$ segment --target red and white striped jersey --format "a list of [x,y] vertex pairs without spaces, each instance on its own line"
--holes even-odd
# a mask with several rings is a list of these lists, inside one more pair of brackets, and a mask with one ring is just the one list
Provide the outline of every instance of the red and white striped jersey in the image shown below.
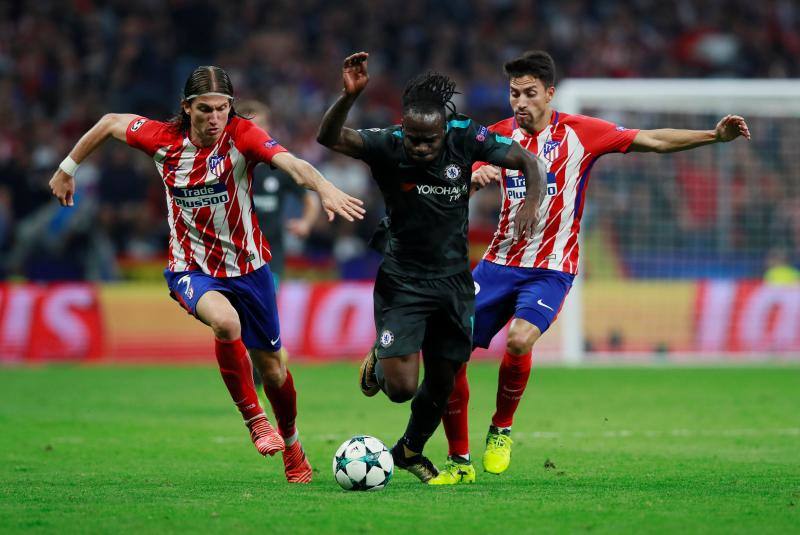
[[[578,236],[590,170],[597,159],[604,154],[628,150],[639,130],[630,130],[596,118],[562,113],[553,110],[550,122],[543,130],[532,136],[517,125],[513,116],[490,126],[490,130],[518,141],[523,147],[542,158],[547,168],[547,193],[539,209],[539,222],[533,235],[522,240],[514,240],[514,219],[526,194],[525,179],[517,170],[503,169],[501,185],[502,203],[498,227],[484,256],[485,260],[502,265],[551,269],[576,274],[578,265]],[[484,164],[475,164],[474,170]]]
[[216,144],[210,147],[196,147],[186,133],[178,131],[170,124],[139,117],[128,125],[126,135],[128,145],[140,149],[152,157],[164,182],[170,232],[168,269],[175,272],[200,270],[214,277],[234,277],[250,273],[266,264],[271,258],[269,246],[258,225],[252,202],[252,169],[260,162],[269,163],[275,155],[286,150],[261,129],[248,120],[236,117],[229,122]]

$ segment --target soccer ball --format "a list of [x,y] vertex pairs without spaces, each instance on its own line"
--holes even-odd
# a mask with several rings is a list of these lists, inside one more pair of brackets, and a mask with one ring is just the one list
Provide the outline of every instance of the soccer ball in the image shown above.
[[345,441],[337,450],[333,459],[333,473],[336,481],[344,490],[378,490],[384,488],[390,481],[393,473],[394,465],[391,453],[379,439],[371,436],[359,435]]

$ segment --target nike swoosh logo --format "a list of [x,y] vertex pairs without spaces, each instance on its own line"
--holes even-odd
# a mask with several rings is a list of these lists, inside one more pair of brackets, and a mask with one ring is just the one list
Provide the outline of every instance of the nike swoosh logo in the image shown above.
[[537,302],[537,304],[552,311],[554,311],[555,310],[546,304],[540,299]]
[[279,336],[274,340],[270,340],[270,342],[273,346],[277,344],[277,343],[280,339],[280,336]]

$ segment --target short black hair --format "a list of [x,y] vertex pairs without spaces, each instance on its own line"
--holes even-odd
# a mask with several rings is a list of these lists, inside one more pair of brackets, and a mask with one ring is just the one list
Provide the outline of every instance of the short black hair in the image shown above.
[[553,59],[548,52],[540,50],[525,51],[522,55],[509,61],[504,64],[504,71],[509,78],[516,78],[528,75],[535,77],[542,81],[546,88],[555,85],[555,64]]
[[455,82],[445,75],[437,72],[429,72],[414,78],[407,83],[402,98],[403,112],[413,111],[421,113],[442,113],[443,117],[447,119],[447,110],[454,114],[456,110],[452,100],[453,95],[457,94]]

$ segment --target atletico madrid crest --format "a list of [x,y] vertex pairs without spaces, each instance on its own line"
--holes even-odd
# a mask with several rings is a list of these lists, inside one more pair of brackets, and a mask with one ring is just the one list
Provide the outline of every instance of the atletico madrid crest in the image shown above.
[[558,156],[560,142],[551,140],[546,142],[543,146],[542,152],[542,156],[548,161],[552,163]]
[[222,174],[224,170],[224,163],[225,155],[214,155],[209,158],[208,163],[208,168],[212,174],[219,178]]

